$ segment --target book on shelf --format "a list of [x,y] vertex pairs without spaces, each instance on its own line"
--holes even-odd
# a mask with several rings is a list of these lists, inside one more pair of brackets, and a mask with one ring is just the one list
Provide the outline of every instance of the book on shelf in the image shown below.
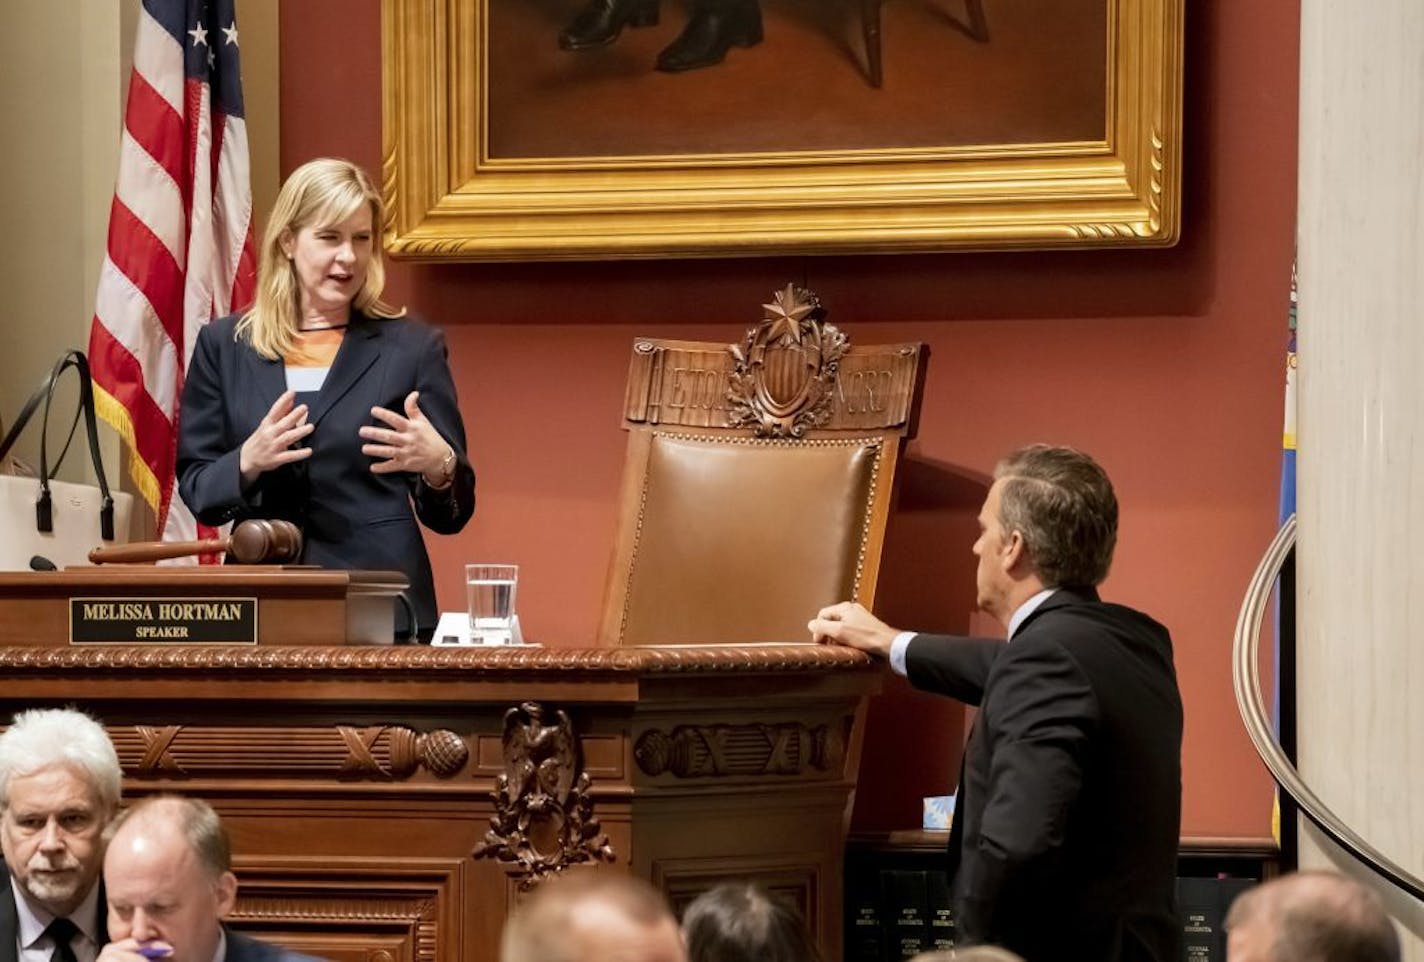
[[1179,916],[1183,927],[1182,962],[1226,962],[1226,939],[1225,920],[1234,899],[1248,888],[1258,883],[1254,879],[1223,877],[1177,877],[1176,890]]
[[887,869],[881,871],[882,907],[886,947],[885,959],[904,960],[929,950],[931,943],[930,913],[927,872],[922,870],[907,870]]
[[951,895],[947,871],[930,869],[927,873],[931,949],[943,951],[954,949],[955,925],[951,905]]
[[884,939],[879,872],[871,871],[848,872],[844,914],[846,929],[844,944],[845,962],[882,962]]

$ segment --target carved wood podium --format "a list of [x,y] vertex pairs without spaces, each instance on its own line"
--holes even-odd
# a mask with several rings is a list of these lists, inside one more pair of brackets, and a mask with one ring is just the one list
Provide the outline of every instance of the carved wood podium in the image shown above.
[[[881,671],[862,653],[842,648],[752,641],[805,638],[805,620],[819,607],[850,597],[871,604],[900,448],[913,431],[925,349],[916,343],[852,349],[809,292],[787,285],[739,346],[641,339],[635,343],[625,420],[631,436],[609,595],[597,649],[448,649],[344,646],[340,642],[389,640],[394,583],[369,572],[175,572],[163,569],[0,576],[0,710],[72,703],[105,721],[119,749],[129,797],[163,791],[202,795],[220,812],[232,835],[240,886],[235,925],[316,955],[366,962],[485,962],[496,959],[503,920],[522,892],[560,870],[632,871],[667,892],[676,907],[723,880],[755,880],[799,904],[829,962],[840,959],[842,866],[868,697],[880,689]],[[211,606],[218,622],[240,601],[251,607],[257,637],[247,645],[115,645],[120,625],[153,639],[184,628],[163,616],[190,604]],[[84,618],[97,624],[100,644],[76,645]]]
[[523,889],[548,872],[583,863],[648,878],[679,904],[722,879],[755,879],[801,904],[828,960],[841,957],[841,869],[867,696],[880,688],[880,673],[866,656],[847,649],[806,645],[584,649],[437,649],[414,647],[0,646],[0,710],[74,704],[107,724],[125,769],[126,798],[164,791],[204,796],[217,808],[232,834],[240,889],[236,927],[332,959],[368,962],[484,962],[495,959],[503,920]]

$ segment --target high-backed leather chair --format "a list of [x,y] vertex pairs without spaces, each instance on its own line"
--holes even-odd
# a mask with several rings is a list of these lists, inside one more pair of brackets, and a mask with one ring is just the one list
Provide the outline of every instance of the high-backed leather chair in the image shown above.
[[923,345],[850,346],[845,335],[827,323],[813,293],[789,285],[765,307],[765,317],[738,345],[647,339],[635,341],[626,398],[625,427],[629,432],[619,526],[600,631],[601,645],[787,642],[809,640],[805,623],[820,607],[849,598],[872,605],[896,467],[904,440],[913,433]]

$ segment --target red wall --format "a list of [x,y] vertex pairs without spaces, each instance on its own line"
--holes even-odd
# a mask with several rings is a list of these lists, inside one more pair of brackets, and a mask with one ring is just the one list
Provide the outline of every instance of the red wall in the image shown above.
[[[922,340],[932,347],[922,417],[890,537],[880,611],[902,626],[966,630],[973,601],[969,547],[983,479],[1000,453],[1037,439],[1075,444],[1095,453],[1114,478],[1123,510],[1120,545],[1105,596],[1149,611],[1173,630],[1186,709],[1184,833],[1258,837],[1269,831],[1270,787],[1242,731],[1231,694],[1229,650],[1235,615],[1254,564],[1275,529],[1287,296],[1294,233],[1298,7],[1292,0],[1189,3],[1183,242],[1173,250],[978,254],[579,264],[392,266],[391,295],[446,326],[480,484],[480,508],[465,533],[431,542],[443,608],[462,607],[459,564],[473,560],[521,563],[520,610],[529,635],[555,647],[591,644],[612,534],[623,441],[618,424],[628,352],[634,334],[735,340],[773,290],[791,278],[817,291],[836,321],[860,341]],[[281,5],[282,164],[284,172],[315,155],[344,155],[378,171],[380,140],[379,4],[305,0]],[[917,825],[919,796],[947,791],[961,722],[956,707],[891,685],[874,707],[856,815],[860,828]]]

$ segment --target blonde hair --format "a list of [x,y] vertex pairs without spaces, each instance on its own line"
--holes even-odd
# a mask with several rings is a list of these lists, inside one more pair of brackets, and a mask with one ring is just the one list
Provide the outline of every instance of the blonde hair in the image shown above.
[[913,957],[912,962],[1025,962],[1019,955],[997,946],[983,944],[957,950],[941,950],[921,953]]
[[[363,203],[370,206],[373,231],[379,232],[383,217],[381,198],[363,169],[342,159],[319,158],[299,166],[284,182],[271,212],[259,251],[257,293],[253,306],[238,320],[236,336],[246,340],[258,354],[273,361],[291,352],[295,344],[295,332],[300,318],[299,283],[295,265],[283,249],[283,238],[306,227],[333,225],[351,216]],[[364,283],[353,299],[353,307],[370,316],[384,318],[399,317],[405,312],[379,300],[386,279],[379,240],[373,243],[371,257]]]

